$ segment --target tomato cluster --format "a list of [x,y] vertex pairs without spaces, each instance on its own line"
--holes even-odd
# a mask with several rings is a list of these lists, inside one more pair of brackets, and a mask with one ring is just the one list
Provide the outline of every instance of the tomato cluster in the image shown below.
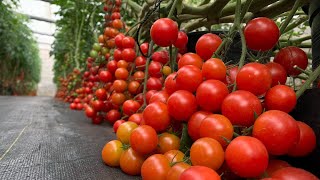
[[[308,60],[303,50],[296,47],[287,47],[280,50],[276,55],[273,62],[263,63],[256,61],[246,63],[242,68],[237,65],[226,65],[220,58],[214,58],[214,54],[223,41],[218,35],[207,33],[198,40],[196,46],[196,53],[186,52],[188,37],[185,32],[180,31],[176,22],[168,18],[161,18],[154,22],[150,30],[150,35],[153,42],[144,42],[139,46],[133,37],[125,35],[126,25],[121,19],[120,9],[121,0],[107,2],[104,8],[106,23],[104,34],[99,36],[98,43],[94,44],[87,62],[87,70],[83,72],[82,87],[76,90],[78,96],[70,105],[71,109],[84,109],[86,115],[95,125],[107,121],[112,125],[118,139],[106,143],[102,151],[103,162],[109,166],[120,167],[122,171],[130,175],[141,175],[144,180],[153,179],[211,179],[246,178],[287,179],[293,177],[300,179],[317,179],[314,175],[304,170],[292,167],[284,161],[277,160],[277,156],[284,155],[299,157],[307,155],[313,151],[316,145],[316,137],[311,127],[304,123],[296,120],[288,114],[295,106],[297,102],[295,91],[286,84],[287,76],[296,76],[301,73],[295,66],[305,70]],[[268,51],[275,47],[280,35],[278,27],[270,18],[257,18],[250,21],[244,29],[248,49],[258,51]],[[169,49],[170,45],[179,50],[175,56]],[[153,43],[158,46],[158,50],[154,50]],[[185,142],[189,139],[193,143],[189,145]],[[267,39],[263,43],[260,39]]]

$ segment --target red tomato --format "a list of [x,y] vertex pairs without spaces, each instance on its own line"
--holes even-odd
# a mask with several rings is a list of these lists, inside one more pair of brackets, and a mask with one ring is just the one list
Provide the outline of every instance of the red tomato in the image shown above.
[[162,47],[166,47],[171,45],[177,40],[178,36],[178,26],[176,22],[168,18],[161,18],[156,21],[155,21],[151,27],[150,31],[150,35],[155,44]]
[[108,71],[104,70],[99,72],[99,77],[100,81],[104,82],[105,83],[110,82],[112,79],[112,74]]
[[308,58],[305,52],[299,48],[298,47],[290,46],[280,49],[280,50],[276,55],[274,59],[274,62],[278,63],[283,66],[286,71],[288,75],[292,76],[296,76],[302,73],[301,72],[301,71],[295,69],[294,67],[295,65],[301,68],[302,69],[306,69],[306,68],[308,64]]
[[117,61],[121,60],[122,58],[122,51],[120,49],[116,49],[115,48],[114,53],[113,57],[114,55],[114,60]]
[[116,121],[121,118],[121,115],[119,111],[115,109],[110,110],[106,115],[106,118],[108,121],[109,122],[112,124]]
[[124,37],[122,40],[122,48],[130,48],[134,49],[135,47],[135,41],[133,37],[127,36],[128,37]]
[[96,116],[96,112],[92,107],[88,106],[85,110],[85,113],[87,117],[92,118]]
[[188,37],[186,33],[182,31],[179,31],[178,34],[178,36],[176,40],[173,44],[175,47],[180,49],[186,47],[186,46],[188,42]]
[[226,67],[224,63],[221,59],[215,58],[210,58],[203,64],[202,69],[202,73],[203,77],[207,80],[210,79],[214,79],[222,81],[225,80],[226,76],[226,71],[227,71]]
[[113,75],[117,69],[117,61],[113,60],[112,60],[108,62],[107,67],[108,71],[112,73]]
[[111,102],[116,105],[120,106],[121,105],[125,102],[126,98],[126,97],[123,93],[119,93],[116,92],[112,93],[112,94],[110,98],[111,98]]
[[118,127],[123,123],[127,121],[124,120],[119,120],[115,121],[115,123],[113,125],[113,129],[116,134]]
[[123,111],[124,114],[129,116],[137,112],[137,111],[140,107],[141,106],[140,103],[136,102],[138,101],[133,100],[129,99],[131,100],[127,100],[124,102],[122,107]]
[[171,150],[178,150],[180,146],[180,138],[173,134],[167,133],[166,132],[159,135],[159,141],[157,151],[162,154],[163,154]]
[[130,48],[125,48],[127,49],[123,49],[122,52],[122,56],[123,60],[125,60],[127,62],[134,62],[135,58],[136,58],[136,54],[134,49]]
[[298,157],[305,156],[312,152],[316,147],[316,137],[315,133],[311,127],[303,122],[299,121],[297,121],[298,126],[300,131],[300,137],[298,143],[291,147],[288,153],[289,156]]
[[127,69],[125,68],[117,68],[116,72],[115,70],[115,75],[116,79],[127,80],[127,79],[129,75],[129,73]]
[[186,170],[191,167],[189,164],[183,162],[179,162],[181,163],[178,163],[172,166],[168,172],[167,177],[166,175],[166,180],[179,180],[180,177],[182,173]]
[[168,160],[164,155],[160,154],[155,154],[146,159],[142,165],[141,172],[142,179],[147,180],[165,180],[168,173],[170,169],[170,164]]
[[274,173],[272,177],[273,178],[278,178],[282,180],[320,180],[315,175],[311,174],[311,173],[299,168],[289,167],[285,167],[287,168],[283,168],[275,172]]
[[158,101],[148,105],[144,110],[143,113],[143,117],[145,124],[150,126],[152,127],[158,132],[166,130],[170,123],[170,118],[167,105],[163,103]]
[[288,113],[292,111],[295,106],[297,102],[295,91],[289,87],[285,85],[277,85],[268,90],[265,96],[265,103],[266,109],[271,110],[280,110]]
[[179,180],[221,180],[220,176],[218,175],[216,171],[215,171],[210,168],[203,166],[191,166],[191,167],[184,171],[180,176]]
[[223,82],[216,80],[207,80],[203,82],[202,82],[197,89],[196,94],[197,103],[203,110],[213,112],[220,112],[222,103],[225,98],[229,93],[229,91],[227,87]]
[[141,171],[142,164],[143,164],[145,159],[144,156],[143,156],[135,151],[131,148],[129,148],[129,149],[123,152],[120,158],[120,166],[121,170],[127,174],[132,175],[139,175]]
[[164,51],[158,51],[153,53],[151,57],[152,60],[158,62],[163,63],[161,64],[166,64],[169,60],[169,53],[167,51],[163,50]]
[[76,105],[76,109],[79,110],[83,110],[84,107],[82,103],[77,103]]
[[107,93],[105,89],[104,88],[100,88],[96,90],[95,93],[96,97],[100,100],[105,100],[107,97]]
[[169,97],[169,96],[166,90],[162,90],[160,91],[159,91],[152,95],[149,101],[149,103],[152,103],[158,101],[165,103],[167,103],[167,101]]
[[178,69],[179,69],[186,65],[193,65],[199,68],[200,69],[201,69],[203,62],[203,61],[200,56],[194,53],[187,53],[185,54],[179,59],[178,64]]
[[188,91],[183,90],[179,90],[170,95],[169,99],[168,97],[167,105],[169,114],[176,120],[179,121],[188,121],[191,116],[197,109],[197,104],[196,99],[194,95]]
[[224,151],[221,145],[217,140],[210,138],[205,137],[197,140],[192,144],[190,151],[190,157],[192,164],[193,165],[197,166],[197,165],[201,166],[205,166],[210,168],[214,170],[218,170],[222,165],[224,161]]
[[284,84],[286,83],[287,77],[286,71],[283,66],[277,63],[273,62],[268,62],[270,63],[265,64],[271,73],[272,79],[272,83],[271,87],[272,87],[279,84]]
[[246,27],[244,28],[244,32],[246,43],[249,49],[255,50],[258,51],[266,51],[272,49],[276,44],[277,43],[280,36],[280,32],[278,27],[275,22],[271,19],[264,17],[260,17],[253,19],[247,23]]
[[220,45],[222,42],[221,38],[220,37],[216,35],[211,33],[207,33],[207,34],[202,35],[198,40],[195,48],[196,52],[202,59],[206,60],[212,57],[212,56],[217,49]]
[[231,142],[227,147],[225,154],[225,159],[227,164],[234,173],[240,177],[251,178],[257,177],[261,175],[266,169],[268,165],[268,152],[266,148],[262,143],[262,142],[257,139],[253,137],[247,136],[240,136],[231,141]]
[[149,65],[148,70],[150,76],[153,77],[159,78],[162,77],[162,71],[161,73],[162,65],[162,64],[158,62],[154,61],[151,61]]
[[159,91],[154,90],[150,90],[148,91],[147,92],[145,96],[147,105],[148,103],[149,105],[149,101],[153,95],[157,92]]
[[149,43],[145,42],[146,43],[142,43],[140,46],[140,48],[142,52],[145,56],[147,56],[149,47]]
[[169,95],[170,95],[176,91],[177,89],[178,91],[178,88],[176,84],[176,79],[175,81],[177,74],[176,72],[175,72],[171,74],[166,77],[164,84],[166,90]]
[[261,141],[266,147],[269,153],[273,155],[283,155],[288,153],[289,149],[293,147],[299,140],[299,128],[296,121],[292,117],[286,113],[278,110],[269,110],[260,115],[256,120],[254,124],[253,131],[253,136]]
[[162,82],[159,78],[151,77],[149,79],[148,77],[147,84],[147,90],[161,90],[163,86],[162,87]]
[[247,91],[239,90],[229,94],[224,100],[221,107],[222,114],[228,118],[233,125],[249,126],[253,125],[254,121],[255,121],[254,114],[255,113],[259,116],[262,112],[262,106],[260,100],[253,94]]
[[119,34],[114,38],[115,40],[115,44],[117,48],[121,49],[122,47],[122,41],[125,36],[123,36],[125,35],[121,33]]
[[136,56],[135,62],[136,68],[139,70],[144,71],[145,70],[146,58],[142,56],[138,56],[137,58]]
[[[158,143],[158,139],[157,132],[150,126],[146,125],[142,125],[137,128],[133,130],[130,136],[130,144],[132,149],[137,152],[141,154],[148,154],[152,152],[157,148]],[[143,145],[140,143],[143,142]]]
[[199,129],[202,122],[207,116],[211,114],[210,112],[202,111],[197,111],[191,116],[188,122],[188,133],[190,137],[191,137],[193,141],[195,141],[200,138],[200,133]]
[[104,101],[98,100],[93,100],[95,101],[91,101],[93,102],[91,103],[94,110],[97,111],[97,112],[102,110],[104,105],[103,102]]
[[177,71],[176,84],[179,90],[186,90],[192,93],[196,91],[199,85],[202,83],[203,79],[202,74],[200,69],[195,66],[191,65],[185,65]]
[[113,140],[109,142],[104,146],[104,147],[102,151],[102,158],[103,162],[109,166],[115,167],[120,165],[120,158],[123,152],[123,150],[122,146],[123,146],[121,142],[117,140]]
[[275,172],[280,169],[287,167],[290,167],[290,164],[289,164],[285,161],[274,159],[270,159],[272,160],[269,160],[268,166],[265,172],[269,175],[268,176],[272,177],[274,172]]
[[244,90],[249,91],[256,95],[262,95],[271,87],[272,81],[272,77],[270,72],[268,68],[264,65],[259,63],[253,62],[254,63],[249,63],[243,66],[238,73],[236,79],[237,86],[239,90]]
[[232,139],[234,130],[232,125],[228,118],[225,117],[225,116],[218,114],[210,114],[212,115],[208,115],[206,118],[205,117],[201,123],[199,130],[200,132],[200,137],[208,137],[212,138],[216,140],[224,147],[228,146],[227,145],[227,143],[225,139],[231,140]]
[[76,103],[71,103],[70,105],[70,109],[75,110],[76,108]]
[[142,113],[134,113],[136,114],[132,114],[128,119],[128,121],[134,122],[139,125],[140,125],[141,122],[143,118],[142,115]]

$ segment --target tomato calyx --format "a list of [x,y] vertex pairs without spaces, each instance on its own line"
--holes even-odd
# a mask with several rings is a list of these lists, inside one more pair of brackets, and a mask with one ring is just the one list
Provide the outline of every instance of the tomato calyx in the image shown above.
[[130,144],[127,144],[123,143],[121,148],[125,151],[126,150],[127,150],[131,147]]

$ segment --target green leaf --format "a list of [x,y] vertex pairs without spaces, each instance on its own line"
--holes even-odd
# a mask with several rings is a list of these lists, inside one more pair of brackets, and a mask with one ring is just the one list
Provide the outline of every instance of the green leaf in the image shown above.
[[192,140],[189,135],[188,132],[188,128],[186,123],[183,123],[182,136],[181,135],[180,147],[179,149],[188,156],[189,152],[190,149],[192,144]]
[[183,7],[183,2],[182,4],[183,1],[182,0],[178,0],[176,7],[177,11],[177,15],[180,15],[182,11]]

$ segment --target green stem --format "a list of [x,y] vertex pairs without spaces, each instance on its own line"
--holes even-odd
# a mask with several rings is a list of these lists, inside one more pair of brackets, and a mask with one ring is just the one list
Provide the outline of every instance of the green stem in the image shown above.
[[144,103],[141,107],[145,106],[147,104],[146,99],[147,86],[148,74],[148,69],[151,59],[151,55],[153,48],[154,42],[151,40],[149,44],[148,54],[147,57],[145,69],[145,75],[144,79],[143,92],[143,97]]
[[280,28],[280,32],[283,33],[289,24],[295,14],[298,9],[302,4],[302,0],[296,0],[293,7],[290,12],[288,16],[285,20],[283,24],[282,24]]
[[174,11],[177,5],[179,0],[174,0],[174,1],[171,8],[167,17],[170,18],[172,18]]
[[297,99],[309,88],[310,88],[310,87],[313,82],[314,81],[315,81],[320,74],[320,66],[319,66],[313,71],[315,72],[312,72],[308,79],[303,85],[296,93]]

